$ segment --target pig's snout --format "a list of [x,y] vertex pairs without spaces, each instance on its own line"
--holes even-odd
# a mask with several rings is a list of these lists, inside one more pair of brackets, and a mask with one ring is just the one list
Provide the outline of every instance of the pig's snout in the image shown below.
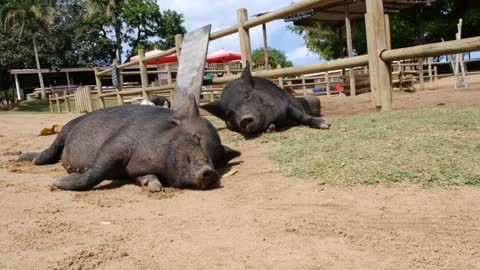
[[252,133],[256,131],[257,129],[257,124],[254,116],[250,114],[245,114],[247,115],[242,116],[240,120],[240,128],[242,131],[243,132],[248,133]]
[[198,188],[202,189],[206,189],[218,187],[220,184],[220,177],[219,173],[208,166],[203,166],[198,170],[197,170],[195,175],[196,181]]

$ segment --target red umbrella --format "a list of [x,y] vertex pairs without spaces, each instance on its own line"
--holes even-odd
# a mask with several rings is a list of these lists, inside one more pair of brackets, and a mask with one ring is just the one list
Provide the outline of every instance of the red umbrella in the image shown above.
[[207,62],[214,63],[221,62],[225,62],[242,59],[241,58],[241,54],[238,52],[232,51],[222,48],[218,50],[207,55],[207,59],[206,57]]
[[[175,54],[168,55],[161,58],[160,59],[152,60],[147,61],[146,64],[151,65],[161,64],[174,62],[178,62],[178,60],[176,54],[174,53]],[[159,54],[165,52],[154,47],[154,49],[145,53],[145,56],[150,56]],[[139,60],[139,56],[138,55],[130,57],[130,61],[134,61]]]

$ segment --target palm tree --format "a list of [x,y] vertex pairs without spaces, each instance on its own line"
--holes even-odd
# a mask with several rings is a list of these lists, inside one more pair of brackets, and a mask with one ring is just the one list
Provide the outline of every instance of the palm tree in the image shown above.
[[122,61],[122,48],[121,44],[122,42],[121,37],[121,33],[122,21],[118,17],[118,16],[123,0],[84,0],[85,6],[86,4],[88,14],[87,15],[91,17],[100,14],[109,16],[111,19],[115,34],[118,59],[121,64]]
[[35,33],[40,31],[47,32],[49,26],[53,21],[55,10],[54,8],[46,5],[38,0],[11,0],[2,8],[0,16],[4,31],[10,31],[15,27],[19,27],[19,38],[21,38],[24,31],[30,31],[32,34],[33,45],[37,69],[40,83],[42,100],[43,99],[47,98],[40,66],[37,44],[36,45]]

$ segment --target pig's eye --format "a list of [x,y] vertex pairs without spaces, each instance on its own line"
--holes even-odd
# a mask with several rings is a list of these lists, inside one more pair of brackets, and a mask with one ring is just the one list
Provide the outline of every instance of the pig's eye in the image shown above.
[[194,141],[198,146],[200,143],[200,136],[199,135],[195,133],[195,135],[194,133],[192,137]]
[[247,101],[248,100],[251,98],[248,92],[244,92],[244,97]]

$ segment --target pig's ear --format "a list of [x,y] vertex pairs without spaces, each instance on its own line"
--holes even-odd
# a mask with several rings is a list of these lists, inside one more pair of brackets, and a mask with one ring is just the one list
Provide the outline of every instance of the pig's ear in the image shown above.
[[211,114],[223,120],[225,120],[225,114],[223,110],[222,110],[219,102],[218,101],[214,101],[204,105],[202,105],[199,107],[205,110]]
[[253,78],[251,74],[250,68],[250,64],[249,61],[246,61],[246,65],[243,71],[242,70],[241,78],[243,81],[253,87],[254,86],[254,82]]
[[225,163],[227,163],[234,158],[240,156],[241,154],[242,153],[238,151],[230,148],[224,145],[223,145],[225,156]]
[[194,96],[190,94],[180,108],[176,110],[175,114],[174,115],[171,120],[171,122],[177,125],[184,119],[191,118],[199,117],[200,116],[199,111],[199,109]]

